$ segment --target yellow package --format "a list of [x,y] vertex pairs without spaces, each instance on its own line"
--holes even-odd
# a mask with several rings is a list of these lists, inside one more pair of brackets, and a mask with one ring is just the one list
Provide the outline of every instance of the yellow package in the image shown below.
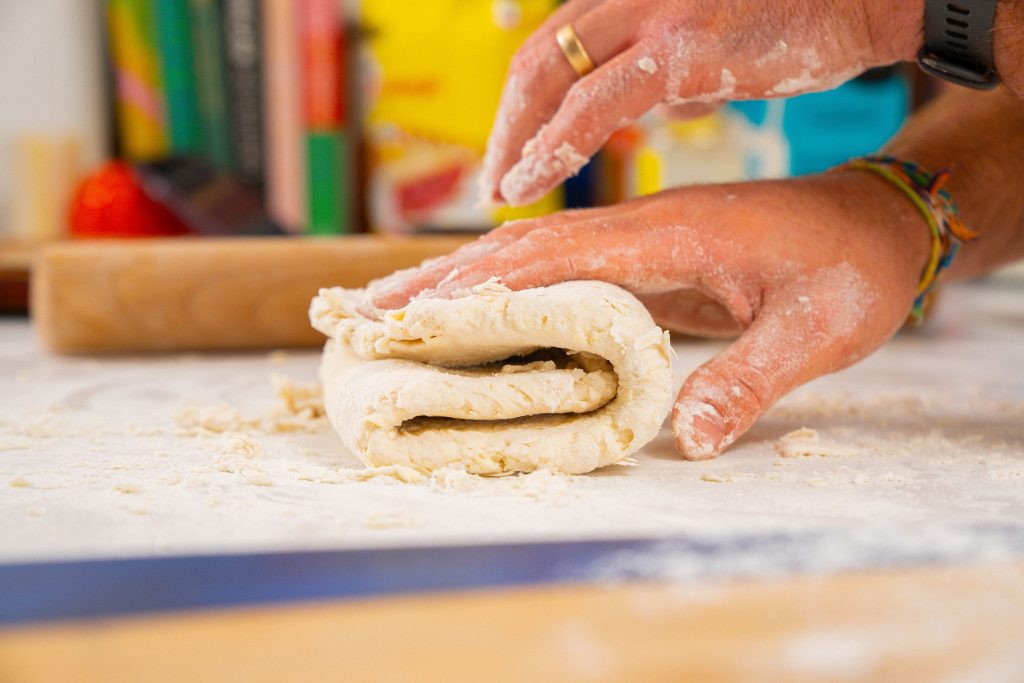
[[563,207],[562,193],[559,189],[530,207],[490,209],[478,207],[477,184],[486,142],[496,112],[509,61],[517,48],[557,5],[556,0],[419,0],[413,3],[390,0],[362,0],[361,17],[365,35],[361,69],[366,100],[365,135],[369,157],[368,210],[372,229],[387,232],[486,229],[506,219],[545,214]]

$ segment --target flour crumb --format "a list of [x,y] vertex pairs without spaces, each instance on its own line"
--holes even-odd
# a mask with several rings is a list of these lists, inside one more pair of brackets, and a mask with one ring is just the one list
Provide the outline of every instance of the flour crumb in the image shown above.
[[770,51],[754,61],[754,65],[761,68],[770,62],[775,62],[782,58],[788,52],[788,46],[786,42],[782,40],[779,40]]
[[701,480],[706,482],[715,483],[731,483],[733,480],[730,474],[721,474],[705,471],[701,473]]
[[588,158],[578,152],[574,146],[567,142],[563,142],[554,152],[555,157],[560,161],[568,172],[574,175],[587,163]]
[[341,483],[374,481],[408,483],[419,483],[425,480],[425,476],[414,468],[402,465],[390,465],[379,467],[372,467],[361,469],[342,470],[338,472],[338,479],[332,483]]
[[504,284],[498,276],[493,276],[484,282],[469,288],[457,290],[452,294],[453,298],[460,298],[475,295],[498,297],[505,296],[512,291]]
[[650,56],[644,56],[637,61],[638,68],[649,74],[654,74],[658,71],[656,62]]
[[307,386],[296,384],[283,375],[271,374],[270,381],[277,404],[266,416],[254,418],[244,418],[238,410],[224,404],[207,407],[186,405],[174,417],[180,429],[178,434],[185,436],[204,436],[251,431],[258,431],[266,434],[304,432],[314,433],[327,428],[321,390],[318,385]]
[[175,419],[181,430],[179,435],[188,436],[210,435],[238,431],[245,428],[254,426],[251,421],[244,420],[238,411],[222,404],[206,408],[190,405],[184,407],[176,414]]
[[468,472],[463,468],[452,466],[447,466],[431,473],[430,480],[430,486],[433,490],[448,493],[468,493],[479,489],[481,477]]
[[823,441],[816,430],[803,427],[783,435],[775,444],[776,453],[781,457],[788,458],[817,456],[822,457],[829,457],[851,455],[855,454],[855,449],[831,442]]
[[803,304],[807,304],[810,302],[810,298],[802,295],[797,297],[797,299],[798,303]]
[[250,436],[243,434],[232,435],[222,452],[222,455],[236,455],[248,459],[261,458],[264,454],[264,450],[260,442]]
[[267,360],[274,364],[283,364],[289,360],[289,354],[282,350],[277,350],[270,352],[267,356]]
[[216,471],[234,474],[241,474],[251,479],[259,479],[264,475],[259,462],[264,455],[264,450],[261,443],[254,438],[246,434],[233,434],[228,437],[227,441],[213,467]]
[[364,519],[362,524],[364,528],[376,530],[385,530],[399,528],[406,528],[423,526],[423,521],[402,511],[397,510],[374,513],[370,514]]
[[319,385],[298,385],[284,375],[272,374],[271,383],[280,406],[276,417],[291,416],[313,421],[324,417],[324,411],[322,391]]
[[517,493],[523,496],[539,502],[563,505],[579,498],[579,493],[568,490],[574,480],[573,475],[562,474],[549,469],[541,469],[502,480],[502,484],[508,486]]
[[141,493],[142,489],[136,485],[130,484],[119,484],[114,486],[114,490],[120,493],[125,494],[134,494]]
[[9,481],[9,486],[13,488],[31,488],[32,484],[23,476],[17,476]]
[[46,508],[42,507],[31,507],[26,510],[26,512],[29,516],[36,517],[43,517],[46,513]]

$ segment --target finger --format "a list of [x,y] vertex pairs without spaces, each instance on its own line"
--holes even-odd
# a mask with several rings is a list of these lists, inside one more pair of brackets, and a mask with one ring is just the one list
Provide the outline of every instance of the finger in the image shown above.
[[568,91],[580,78],[570,65],[555,38],[556,30],[571,22],[594,64],[604,64],[632,44],[639,20],[638,13],[627,3],[585,1],[566,4],[532,36],[517,53],[511,65],[493,128],[488,143],[481,176],[481,198],[485,201],[502,201],[499,181],[519,159],[525,146],[554,114]]
[[681,241],[690,244],[699,234],[686,228],[654,224],[661,218],[647,216],[643,209],[647,200],[643,199],[612,206],[574,223],[552,225],[534,230],[512,243],[463,268],[438,286],[432,296],[449,296],[498,276],[506,286],[515,290],[548,285],[568,280],[590,279],[607,281],[634,291],[666,291],[688,286],[686,278],[695,279],[705,255],[700,248],[674,248]]
[[544,286],[571,279],[601,279],[616,282],[615,270],[618,263],[637,260],[631,252],[639,245],[622,245],[614,226],[622,221],[616,216],[624,211],[621,205],[609,207],[605,217],[536,229],[510,244],[463,268],[439,284],[431,296],[448,297],[497,277],[507,286],[515,290]]
[[664,98],[666,74],[642,43],[626,50],[571,87],[554,116],[524,147],[523,155],[500,181],[500,195],[511,205],[525,205],[538,199],[560,182],[575,174],[604,143],[612,133],[648,111]]
[[566,211],[537,218],[509,222],[499,227],[477,240],[461,247],[447,256],[429,260],[417,267],[399,271],[374,282],[368,286],[370,306],[377,310],[391,310],[404,307],[413,296],[436,287],[442,281],[466,266],[480,260],[512,243],[533,230],[554,225],[567,225],[593,218],[610,210],[607,206],[588,209]]
[[673,410],[672,423],[678,451],[688,460],[712,459],[742,435],[780,398],[800,384],[849,364],[855,357],[856,341],[866,315],[856,299],[870,299],[859,279],[854,277],[846,283],[854,289],[842,293],[827,289],[810,290],[796,289],[766,305],[752,325],[727,349],[691,374],[682,387]]

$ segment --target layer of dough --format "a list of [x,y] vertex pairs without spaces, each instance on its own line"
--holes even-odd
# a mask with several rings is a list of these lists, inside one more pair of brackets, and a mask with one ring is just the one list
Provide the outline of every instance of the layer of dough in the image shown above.
[[671,405],[672,377],[669,334],[659,329],[638,299],[614,285],[587,281],[513,292],[494,281],[475,288],[469,296],[452,299],[419,299],[374,321],[361,314],[363,290],[322,289],[311,305],[310,318],[315,327],[329,337],[321,366],[326,414],[347,447],[370,466],[405,465],[426,472],[453,464],[479,474],[546,469],[579,474],[620,461],[655,437]]

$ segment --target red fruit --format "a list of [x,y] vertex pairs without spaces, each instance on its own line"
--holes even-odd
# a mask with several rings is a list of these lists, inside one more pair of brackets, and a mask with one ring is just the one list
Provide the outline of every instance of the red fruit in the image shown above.
[[76,190],[70,209],[70,232],[73,237],[149,237],[182,235],[190,232],[186,226],[163,206],[149,198],[142,190],[135,178],[130,166],[123,161],[112,161],[101,167],[82,181]]

